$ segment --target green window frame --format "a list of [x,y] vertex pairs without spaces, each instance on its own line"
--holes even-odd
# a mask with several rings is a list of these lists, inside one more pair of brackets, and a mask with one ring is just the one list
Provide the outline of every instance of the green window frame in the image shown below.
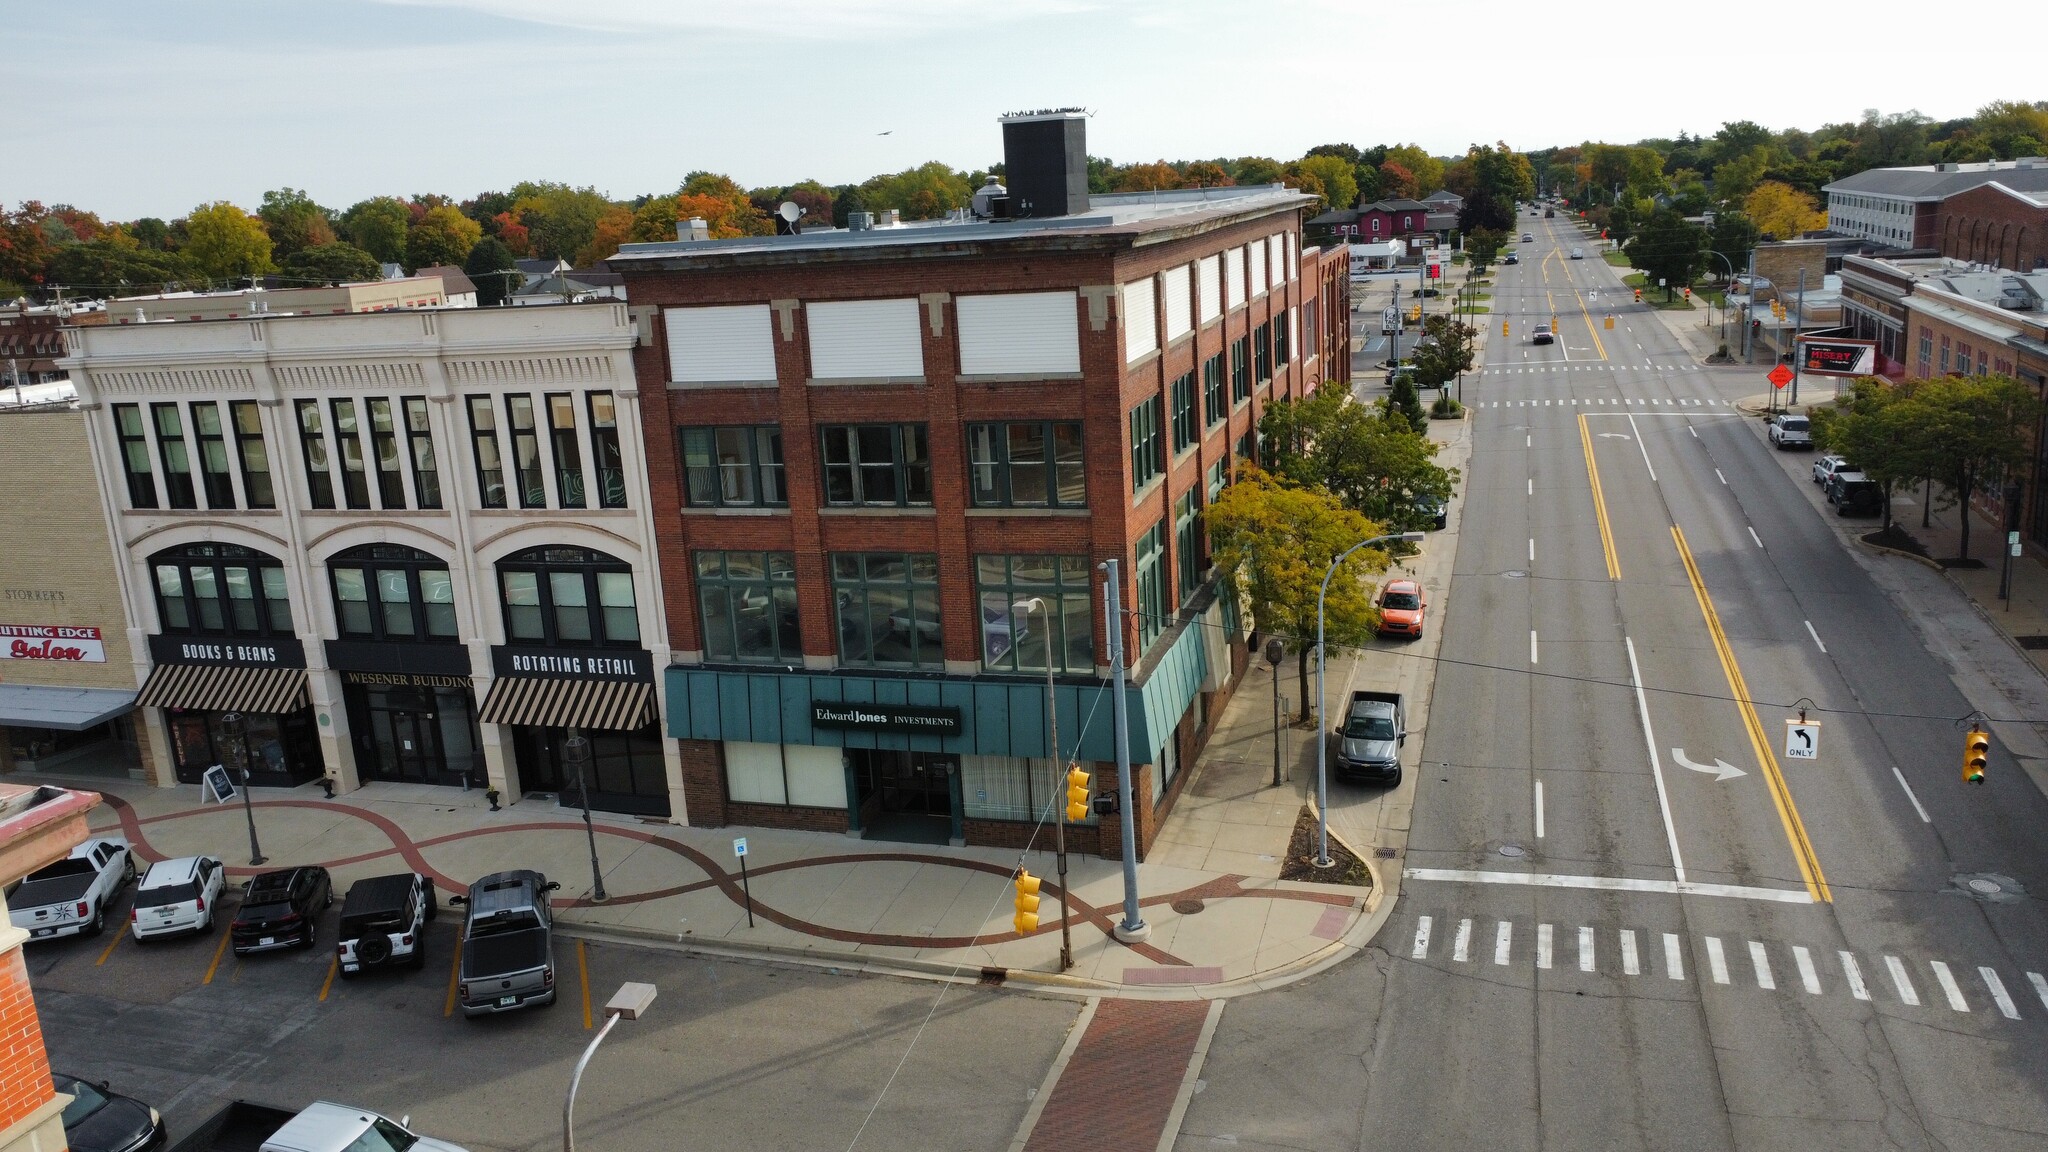
[[1080,422],[1034,421],[970,424],[967,428],[970,502],[977,507],[1033,507],[1084,508],[1087,500],[1082,426]]
[[786,507],[788,503],[782,438],[779,424],[678,427],[677,431],[683,464],[684,502],[691,507]]
[[796,665],[803,661],[793,553],[786,552],[699,551],[693,557],[706,662]]
[[1164,574],[1166,521],[1162,518],[1145,531],[1136,541],[1134,571],[1137,589],[1136,604],[1139,629],[1139,655],[1164,631],[1170,618],[1168,609]]
[[1161,442],[1162,402],[1160,397],[1153,396],[1134,407],[1129,414],[1129,428],[1133,486],[1133,493],[1141,491],[1164,471],[1163,446]]
[[830,563],[837,620],[840,664],[851,667],[891,667],[942,670],[944,666],[943,633],[938,590],[938,559],[935,553],[832,553]]
[[[1044,673],[1049,649],[1056,674],[1092,675],[1095,668],[1093,628],[1093,592],[1091,566],[1087,556],[1051,555],[976,555],[975,566],[980,621],[983,669],[991,672]],[[1042,599],[1043,607],[1019,611],[1017,604]]]
[[1204,412],[1207,425],[1212,426],[1228,417],[1229,408],[1225,395],[1224,353],[1219,352],[1204,360],[1201,367],[1204,398]]

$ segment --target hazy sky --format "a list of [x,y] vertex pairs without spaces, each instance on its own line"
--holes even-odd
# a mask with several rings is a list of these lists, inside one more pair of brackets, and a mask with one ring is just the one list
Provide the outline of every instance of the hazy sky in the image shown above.
[[[1825,31],[1848,10],[1837,0],[1567,6],[1476,0],[1392,4],[1386,0],[783,0],[148,0],[10,2],[0,7],[13,98],[0,130],[0,201],[68,202],[115,219],[177,216],[219,197],[253,208],[266,188],[296,186],[336,209],[369,195],[439,192],[462,198],[524,179],[556,179],[621,196],[673,190],[689,170],[721,170],[746,185],[854,181],[936,159],[967,170],[1000,159],[1000,113],[1067,104],[1090,108],[1089,151],[1121,161],[1263,154],[1286,160],[1321,142],[1416,142],[1441,155],[1500,138],[1519,148],[1710,132],[1725,120],[1752,119],[1774,128],[1856,119],[1867,106],[1961,117],[1993,98],[2040,98],[2039,81],[2018,67],[1865,67],[1853,32],[1830,44]],[[1864,28],[1926,11],[1891,0],[1852,5]],[[2037,39],[2048,18],[2023,3],[1999,19],[2014,36]]]

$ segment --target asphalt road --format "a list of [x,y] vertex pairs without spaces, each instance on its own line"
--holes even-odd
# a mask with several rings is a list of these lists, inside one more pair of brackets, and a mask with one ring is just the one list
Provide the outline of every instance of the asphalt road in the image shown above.
[[[1523,218],[1522,264],[1497,269],[1485,371],[1465,382],[1475,441],[1464,484],[1457,565],[1437,623],[1443,632],[1400,901],[1371,958],[1286,990],[1233,1003],[1222,1018],[1179,1148],[1705,1149],[2040,1148],[2048,1136],[2048,927],[2029,892],[2045,890],[2039,838],[2048,803],[2010,762],[1981,788],[1960,784],[1962,694],[1767,447],[1757,423],[1725,402],[1763,390],[1757,369],[1701,369],[1565,221]],[[1785,721],[1803,697],[1822,724],[1818,759],[1787,759]],[[1530,326],[1556,317],[1559,343],[1531,345]]]

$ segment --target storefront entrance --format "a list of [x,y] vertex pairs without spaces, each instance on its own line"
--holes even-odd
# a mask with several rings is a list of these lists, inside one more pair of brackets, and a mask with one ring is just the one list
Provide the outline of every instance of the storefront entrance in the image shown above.
[[944,844],[956,838],[956,787],[958,758],[950,754],[856,749],[846,752],[854,766],[865,838],[920,843]]
[[[592,757],[584,779],[592,809],[642,815],[667,816],[671,812],[659,724],[651,723],[635,731],[593,730],[582,733],[591,746]],[[553,793],[562,807],[580,807],[582,800],[575,771],[562,754],[570,729],[558,727],[516,726],[514,735],[521,789],[528,793]]]
[[[284,714],[243,712],[244,742],[252,786],[291,787],[319,777],[323,771],[310,706]],[[170,731],[172,751],[178,781],[197,784],[206,769],[216,764],[234,766],[220,721],[225,712],[166,709],[165,718]]]
[[[445,677],[406,677],[345,672],[344,696],[349,712],[358,770],[363,779],[443,785],[483,787],[486,779],[472,695],[465,679]],[[426,683],[389,683],[408,678]]]

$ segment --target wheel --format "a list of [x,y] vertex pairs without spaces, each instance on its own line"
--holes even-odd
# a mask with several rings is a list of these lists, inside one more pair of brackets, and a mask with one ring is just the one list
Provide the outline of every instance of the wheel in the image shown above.
[[316,942],[317,930],[316,925],[308,924],[304,938],[299,947],[309,950],[313,948]]
[[213,929],[215,921],[215,909],[209,908],[204,921],[200,929],[200,934],[210,933]]
[[82,934],[86,936],[99,936],[104,929],[104,906],[95,907],[93,918]]
[[133,855],[129,854],[125,857],[122,881],[123,885],[134,882],[138,874]]

